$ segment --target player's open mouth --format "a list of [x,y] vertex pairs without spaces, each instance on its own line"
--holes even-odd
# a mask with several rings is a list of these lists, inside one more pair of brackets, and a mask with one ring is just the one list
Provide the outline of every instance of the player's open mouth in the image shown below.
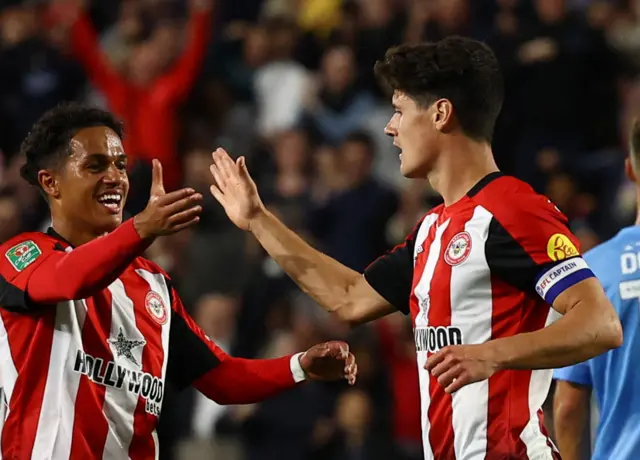
[[123,199],[122,193],[118,192],[110,192],[98,196],[97,201],[109,210],[113,214],[119,213],[121,210],[122,199]]

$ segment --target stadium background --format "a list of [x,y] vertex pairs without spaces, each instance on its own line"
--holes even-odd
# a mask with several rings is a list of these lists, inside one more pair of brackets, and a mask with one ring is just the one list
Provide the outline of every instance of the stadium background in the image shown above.
[[[180,84],[183,98],[157,112],[135,98],[126,101],[140,128],[125,126],[130,139],[145,138],[127,152],[133,159],[131,213],[144,206],[149,181],[146,160],[162,149],[172,182],[191,185],[205,193],[205,213],[198,228],[156,242],[148,255],[170,273],[190,312],[210,336],[226,350],[241,357],[267,357],[293,352],[328,338],[348,338],[359,361],[360,376],[355,389],[342,384],[309,384],[258,406],[222,408],[189,391],[166,397],[160,429],[162,458],[253,460],[421,458],[419,396],[410,322],[399,314],[350,332],[301,294],[249,235],[235,229],[208,193],[210,151],[224,145],[234,156],[245,155],[266,204],[317,247],[359,271],[383,251],[403,239],[423,213],[439,201],[427,184],[399,177],[397,152],[382,132],[392,109],[373,78],[372,65],[390,45],[460,34],[483,39],[495,49],[505,73],[507,95],[493,146],[500,168],[529,182],[567,213],[585,251],[635,220],[635,191],[622,174],[628,123],[640,110],[640,0],[216,0],[204,57]],[[33,122],[47,109],[64,100],[75,100],[110,108],[110,92],[100,85],[100,75],[73,40],[77,20],[74,3],[83,3],[86,19],[98,32],[101,49],[114,71],[139,82],[170,73],[178,58],[188,52],[189,9],[208,2],[171,0],[1,1],[0,23],[0,243],[20,231],[47,228],[48,218],[44,201],[19,178],[19,144]],[[176,134],[157,124],[158,115],[178,124]]]

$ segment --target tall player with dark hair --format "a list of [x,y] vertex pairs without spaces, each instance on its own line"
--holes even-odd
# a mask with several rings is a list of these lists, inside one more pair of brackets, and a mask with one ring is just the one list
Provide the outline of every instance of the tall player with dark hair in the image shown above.
[[248,360],[229,357],[208,338],[188,315],[166,273],[140,255],[156,237],[173,233],[198,223],[201,196],[188,188],[165,194],[160,163],[155,160],[149,205],[139,214],[123,223],[122,213],[129,187],[120,125],[108,112],[68,104],[50,111],[36,124],[22,146],[27,161],[21,172],[26,180],[40,187],[50,206],[53,227],[46,233],[23,233],[0,246],[0,405],[4,412],[0,422],[2,459],[35,459],[158,458],[159,447],[155,430],[166,386],[178,389],[191,385],[220,404],[241,404],[259,402],[306,379],[345,379],[354,384],[357,368],[346,344],[337,341],[314,346],[307,352],[270,360]]
[[[362,276],[309,246],[265,209],[241,157],[234,163],[223,150],[216,150],[211,170],[216,182],[211,191],[238,227],[249,230],[290,276],[324,308],[354,326],[400,310],[412,315],[420,374],[425,459],[557,459],[557,452],[543,427],[541,406],[549,390],[553,368],[579,362],[621,345],[621,326],[598,281],[580,255],[577,241],[568,228],[565,216],[546,198],[535,193],[527,184],[499,172],[491,151],[492,132],[503,101],[503,82],[495,55],[485,44],[461,37],[450,37],[436,43],[403,45],[389,50],[374,70],[392,93],[395,113],[384,130],[401,150],[401,170],[405,177],[427,179],[442,196],[445,203],[429,211],[403,243],[371,264]],[[563,316],[553,323],[553,309]]]

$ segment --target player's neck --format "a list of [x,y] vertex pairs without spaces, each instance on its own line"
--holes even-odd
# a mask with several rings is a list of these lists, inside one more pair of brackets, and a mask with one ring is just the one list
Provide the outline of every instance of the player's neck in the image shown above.
[[78,227],[77,225],[74,225],[68,220],[52,217],[52,224],[51,226],[55,232],[73,246],[76,247],[89,242],[97,238],[103,234],[97,233],[94,231],[88,231]]
[[444,148],[441,152],[435,167],[428,176],[429,183],[443,198],[445,205],[448,206],[462,199],[482,178],[491,173],[499,170],[495,162],[490,145],[473,141],[466,138],[460,138]]

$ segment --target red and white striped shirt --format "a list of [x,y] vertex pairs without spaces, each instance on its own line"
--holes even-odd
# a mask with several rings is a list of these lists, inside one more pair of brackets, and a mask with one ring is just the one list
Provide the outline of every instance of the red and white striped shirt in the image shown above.
[[74,249],[53,232],[23,234],[1,246],[0,277],[0,387],[2,399],[0,458],[13,460],[72,459],[141,459],[158,458],[159,450],[156,427],[167,385],[178,390],[192,384],[208,397],[222,404],[237,404],[257,402],[292,386],[302,378],[292,356],[269,360],[245,360],[228,356],[209,339],[187,314],[168,277],[158,266],[136,255],[146,248],[129,221],[110,234]]
[[556,459],[560,457],[543,427],[541,406],[548,395],[553,370],[516,371],[510,370],[499,371],[487,380],[468,385],[450,396],[424,368],[429,355],[448,345],[473,344],[541,329],[553,320],[552,301],[566,288],[593,275],[579,255],[577,241],[567,228],[567,220],[549,200],[537,194],[525,182],[494,172],[482,180],[464,198],[449,206],[438,206],[428,213],[404,243],[374,262],[365,272],[366,280],[389,302],[412,316],[417,350],[421,394],[423,445],[426,460]]

